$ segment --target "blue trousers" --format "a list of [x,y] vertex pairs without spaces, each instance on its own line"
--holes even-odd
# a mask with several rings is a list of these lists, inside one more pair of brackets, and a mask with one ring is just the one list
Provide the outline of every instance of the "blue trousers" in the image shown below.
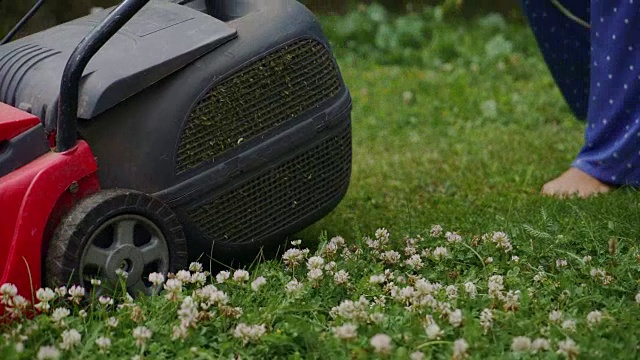
[[538,43],[543,56],[555,81],[568,104],[577,118],[586,120],[585,144],[571,165],[608,184],[640,186],[640,0],[559,0],[562,6],[587,23],[587,27],[571,19],[549,0],[522,0],[523,9]]

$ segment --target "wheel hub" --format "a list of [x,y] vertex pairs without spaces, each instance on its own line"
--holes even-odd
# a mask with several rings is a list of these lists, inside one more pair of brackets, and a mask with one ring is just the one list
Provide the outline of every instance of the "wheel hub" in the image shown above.
[[132,245],[122,245],[111,253],[107,260],[105,269],[108,274],[116,274],[117,269],[128,273],[127,282],[128,285],[133,285],[132,281],[139,279],[142,274],[144,266],[144,259],[140,250]]
[[149,273],[154,272],[167,273],[169,264],[169,253],[164,234],[154,223],[145,217],[133,214],[124,214],[112,218],[107,221],[94,232],[85,249],[80,262],[80,274],[86,285],[91,275],[84,270],[90,269],[101,278],[115,285],[119,281],[118,272],[123,271],[127,272],[126,283],[127,289],[131,292],[140,292],[151,293],[152,289],[148,279]]

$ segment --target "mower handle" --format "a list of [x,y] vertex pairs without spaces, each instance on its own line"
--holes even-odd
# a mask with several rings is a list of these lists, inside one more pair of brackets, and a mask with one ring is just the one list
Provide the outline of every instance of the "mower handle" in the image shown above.
[[77,113],[80,82],[84,71],[90,60],[109,39],[113,36],[143,7],[147,4],[150,0],[125,0],[88,34],[80,42],[71,55],[64,69],[61,82],[58,109],[55,152],[64,152],[74,147],[77,140]]

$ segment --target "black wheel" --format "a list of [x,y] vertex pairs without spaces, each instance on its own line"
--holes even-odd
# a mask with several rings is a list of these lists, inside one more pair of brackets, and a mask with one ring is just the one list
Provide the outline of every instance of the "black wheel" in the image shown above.
[[107,288],[118,282],[118,270],[126,271],[128,275],[126,281],[128,291],[133,297],[140,293],[151,294],[154,289],[148,279],[148,275],[153,272],[163,273],[166,277],[168,272],[176,272],[187,267],[188,258],[186,240],[180,223],[172,210],[161,201],[149,195],[131,190],[115,189],[101,191],[80,201],[61,221],[54,233],[47,249],[45,263],[45,283],[52,287],[67,284],[78,284],[87,289],[92,289],[91,279],[100,279]]

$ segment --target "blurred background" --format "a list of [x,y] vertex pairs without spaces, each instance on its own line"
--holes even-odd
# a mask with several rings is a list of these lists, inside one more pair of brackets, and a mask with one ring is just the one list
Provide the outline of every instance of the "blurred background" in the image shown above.
[[[507,0],[393,0],[362,1],[346,0],[303,0],[302,2],[319,15],[346,15],[364,6],[372,4],[379,4],[392,14],[405,14],[415,12],[420,12],[429,7],[438,7],[450,9],[455,9],[456,16],[468,19],[485,15],[489,13],[498,13],[514,21],[520,21],[519,6],[519,1]],[[47,0],[36,16],[32,19],[20,34],[32,33],[81,16],[88,14],[93,7],[108,7],[118,3],[118,0]],[[4,36],[37,0],[0,0],[0,37]]]

